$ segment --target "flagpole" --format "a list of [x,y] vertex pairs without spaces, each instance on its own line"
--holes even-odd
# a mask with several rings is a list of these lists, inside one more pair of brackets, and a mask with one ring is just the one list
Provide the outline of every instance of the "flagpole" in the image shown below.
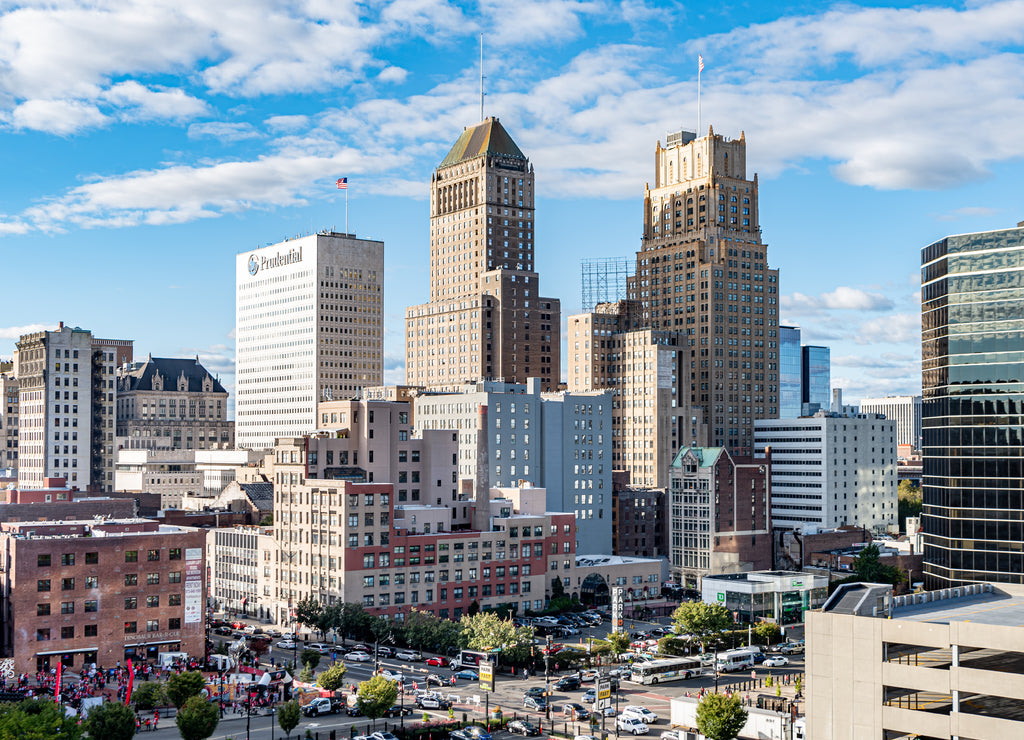
[[348,189],[346,186],[345,191],[345,233],[349,235],[348,214]]
[[699,62],[698,67],[698,82],[697,111],[698,115],[697,122],[697,134],[698,138],[702,135],[701,130],[701,104],[700,100],[701,96],[701,73],[703,64]]

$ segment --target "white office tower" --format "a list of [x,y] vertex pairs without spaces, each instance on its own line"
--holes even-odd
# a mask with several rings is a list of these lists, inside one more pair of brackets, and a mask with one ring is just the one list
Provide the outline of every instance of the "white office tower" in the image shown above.
[[922,396],[893,396],[881,398],[867,398],[860,400],[860,413],[875,413],[884,414],[887,419],[891,419],[897,422],[897,445],[912,445],[914,449],[920,450],[922,446]]
[[301,436],[316,430],[316,408],[318,401],[356,397],[363,387],[383,384],[383,242],[359,239],[347,234],[323,232],[236,255],[236,446],[251,449],[270,448],[277,438]]

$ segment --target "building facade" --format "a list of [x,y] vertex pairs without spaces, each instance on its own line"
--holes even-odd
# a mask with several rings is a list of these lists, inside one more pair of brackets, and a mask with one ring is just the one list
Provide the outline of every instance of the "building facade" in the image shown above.
[[543,393],[541,379],[529,379],[524,385],[486,381],[465,385],[460,393],[419,395],[414,402],[417,431],[452,429],[458,438],[458,475],[465,488],[509,487],[527,479],[547,491],[547,510],[571,512],[576,518],[576,534],[593,552],[611,552],[612,542],[612,459],[613,407],[611,395],[605,392],[573,392]]
[[635,276],[628,281],[629,297],[642,303],[642,320],[649,329],[682,331],[690,354],[690,374],[682,379],[689,382],[693,406],[702,408],[711,446],[727,446],[735,454],[752,455],[754,420],[779,417],[778,271],[768,268],[766,245],[762,244],[758,213],[758,180],[746,177],[746,141],[742,133],[738,140],[728,140],[710,129],[705,137],[684,131],[668,134],[666,147],[656,146],[654,186],[645,186],[643,238]]
[[756,426],[757,455],[763,455],[769,448],[772,462],[772,524],[778,529],[830,529],[846,525],[864,527],[876,533],[897,532],[897,479],[895,422],[874,414],[843,415],[819,410],[813,416],[796,419],[759,420]]
[[232,449],[234,445],[234,423],[227,420],[228,392],[196,359],[150,358],[144,362],[121,366],[117,371],[117,435],[120,448],[189,450],[196,449]]
[[0,523],[0,594],[3,601],[2,650],[5,657],[13,658],[15,672],[35,673],[61,665],[78,673],[95,663],[109,667],[128,659],[156,661],[160,652],[185,652],[195,656],[205,655],[205,535],[202,531],[139,519],[115,520],[40,521]]
[[668,557],[668,498],[664,489],[651,489],[624,487],[613,491],[613,506],[612,517],[613,543],[611,552],[621,556],[644,557]]
[[430,211],[430,302],[406,309],[406,383],[441,391],[454,391],[466,383],[488,378],[521,384],[531,377],[540,378],[543,390],[555,390],[560,382],[560,344],[561,312],[559,299],[541,297],[535,262],[534,221],[534,173],[532,165],[496,118],[489,118],[477,125],[466,128],[432,176]]
[[830,383],[830,348],[823,346],[804,345],[801,349],[802,364],[801,369],[801,380],[802,406],[801,415],[808,416],[820,410],[826,410],[831,408],[832,398]]
[[273,574],[277,557],[277,545],[271,528],[255,526],[236,526],[232,528],[215,528],[207,531],[207,561],[210,566],[210,594],[214,600],[214,610],[234,611],[260,619],[273,618]]
[[771,569],[772,565],[772,492],[769,460],[733,457],[725,448],[705,448],[683,447],[677,455],[670,470],[669,507],[670,561],[673,580],[687,588],[700,588],[701,580],[707,575]]
[[0,469],[17,469],[18,465],[19,407],[19,386],[12,367],[8,370],[0,373]]
[[1024,304],[1016,288],[1024,267],[1024,228],[1019,228],[946,237],[922,251],[923,489],[924,506],[922,518],[926,579],[931,587],[979,581],[1024,583],[1024,451],[1024,398],[1019,359],[1024,351]]
[[235,425],[237,446],[248,449],[272,448],[275,439],[300,436],[316,430],[316,406],[319,401],[357,396],[362,387],[380,385],[383,379],[383,242],[360,239],[348,234],[322,232],[236,255],[236,394]]
[[862,413],[883,414],[886,418],[896,421],[897,427],[897,445],[908,445],[914,450],[921,450],[922,418],[922,396],[890,396],[882,398],[870,398],[862,399],[860,403],[860,409]]
[[704,577],[702,585],[702,602],[723,606],[738,615],[738,621],[754,624],[760,621],[770,621],[783,627],[804,622],[808,611],[818,609],[827,599],[829,580],[827,576],[807,573],[770,570],[766,571],[710,575]]
[[801,331],[800,327],[786,326],[779,326],[779,381],[780,395],[779,418],[797,418],[802,415],[802,403],[803,397]]

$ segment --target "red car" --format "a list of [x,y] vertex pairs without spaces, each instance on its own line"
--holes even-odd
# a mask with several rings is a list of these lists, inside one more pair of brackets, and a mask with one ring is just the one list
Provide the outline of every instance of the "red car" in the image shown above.
[[437,657],[431,657],[425,661],[427,665],[445,668],[450,664],[447,659],[438,655]]

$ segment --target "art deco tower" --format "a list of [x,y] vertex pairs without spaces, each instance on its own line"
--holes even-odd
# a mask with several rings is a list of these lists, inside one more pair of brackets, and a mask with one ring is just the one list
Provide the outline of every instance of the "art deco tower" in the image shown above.
[[451,392],[469,380],[496,379],[520,383],[531,377],[540,377],[544,390],[553,390],[560,380],[560,301],[539,296],[539,276],[534,270],[534,172],[530,162],[495,117],[465,129],[433,175],[431,183],[430,262],[430,303],[406,308],[406,383]]
[[746,143],[743,135],[737,140],[728,140],[711,130],[699,139],[685,131],[668,134],[666,145],[655,148],[655,185],[645,187],[643,239],[635,276],[628,280],[628,296],[642,305],[642,322],[650,328],[683,332],[692,362],[689,377],[679,381],[689,383],[691,406],[703,408],[711,445],[728,447],[733,454],[753,455],[753,420],[779,417],[778,271],[767,268],[767,248],[761,241],[758,217],[758,181],[746,177]]

